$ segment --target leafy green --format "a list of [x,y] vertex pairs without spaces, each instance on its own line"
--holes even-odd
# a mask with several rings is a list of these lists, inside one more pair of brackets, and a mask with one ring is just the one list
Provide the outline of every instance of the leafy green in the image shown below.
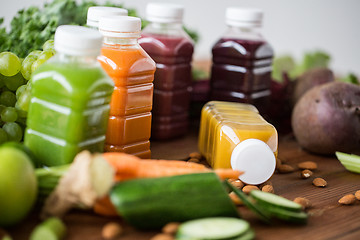
[[[10,32],[7,32],[3,24],[3,18],[0,19],[0,52],[7,51],[11,51],[20,57],[24,57],[31,51],[41,49],[44,42],[50,39],[53,39],[56,28],[60,25],[68,24],[77,25],[85,25],[86,21],[87,11],[89,7],[98,5],[95,1],[89,0],[84,0],[79,3],[75,0],[55,0],[47,4],[46,3],[42,9],[33,6],[19,11],[16,16],[12,19]],[[122,7],[124,6],[121,4],[114,4],[110,2],[106,2],[103,6]],[[195,41],[198,39],[198,35],[194,31],[189,31],[189,35],[193,37]],[[128,9],[129,13],[129,16],[137,16],[136,9]]]
[[292,80],[296,78],[305,72],[311,69],[319,67],[328,67],[330,60],[330,55],[325,52],[321,51],[314,51],[305,53],[301,62],[297,64],[294,60],[293,57],[289,55],[285,55],[281,56],[275,58],[273,63],[272,78],[277,81],[282,82],[282,73],[287,73]]
[[360,83],[356,75],[352,73],[349,73],[349,74],[339,80],[341,81],[354,84],[358,84],[359,85]]

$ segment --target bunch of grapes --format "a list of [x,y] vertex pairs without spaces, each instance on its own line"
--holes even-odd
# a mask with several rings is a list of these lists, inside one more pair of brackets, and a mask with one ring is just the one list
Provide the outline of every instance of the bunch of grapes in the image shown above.
[[18,58],[18,56],[10,52],[4,52],[0,53],[0,144],[1,144],[7,141],[14,141],[18,142],[22,141],[26,124],[26,120],[31,94],[31,81],[29,81],[33,72],[42,64],[54,55],[55,53],[53,40],[47,40],[43,46],[43,51],[37,50],[33,51],[23,59]]

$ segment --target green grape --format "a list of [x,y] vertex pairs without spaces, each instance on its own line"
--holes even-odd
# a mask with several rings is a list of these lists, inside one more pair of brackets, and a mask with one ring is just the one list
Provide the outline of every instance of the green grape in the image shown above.
[[7,91],[5,91],[0,94],[0,104],[4,105],[8,107],[12,107],[15,106],[16,100],[16,96],[13,92]]
[[10,90],[14,92],[22,85],[25,84],[25,80],[20,72],[13,76],[9,77],[5,77],[4,82],[5,86]]
[[6,77],[1,74],[0,75],[0,87],[1,89],[4,85],[4,79]]
[[34,56],[38,57],[42,52],[41,50],[34,50],[27,55],[29,56]]
[[7,122],[15,122],[18,118],[18,114],[16,109],[12,107],[6,107],[3,111],[2,109],[1,115],[0,113],[1,119],[2,121]]
[[17,111],[18,117],[19,118],[15,121],[18,122],[22,122],[24,119],[24,123],[26,123],[27,113],[27,112],[23,110],[18,108],[16,104],[15,107]]
[[41,65],[48,60],[46,59],[40,59],[36,60],[32,65],[31,70],[33,72]]
[[22,74],[25,79],[28,80],[31,78],[32,68],[33,63],[37,60],[38,56],[39,55],[31,55],[29,54],[24,60],[22,64],[21,71]]
[[48,51],[43,51],[38,57],[38,61],[39,59],[43,59],[47,60],[53,56],[54,56],[54,52],[52,51],[50,51],[46,50]]
[[16,103],[15,107],[20,110],[27,112],[28,112],[29,105],[31,96],[31,92],[29,88],[26,88],[26,89],[19,97]]
[[43,48],[44,52],[45,51],[49,49],[53,49],[54,47],[54,40],[48,40],[44,43]]
[[7,76],[7,77],[16,75],[20,70],[21,68],[21,62],[19,58],[13,53],[9,52],[3,52],[1,53],[0,54],[0,72],[2,75]]
[[8,139],[8,137],[6,131],[4,131],[1,127],[0,130],[0,144],[1,144],[5,143]]
[[18,99],[22,93],[26,90],[27,86],[26,84],[22,85],[16,90],[16,99]]
[[7,122],[9,123],[5,123],[2,128],[7,134],[9,140],[12,141],[20,142],[22,140],[23,132],[22,128],[21,127],[18,123],[12,122]]
[[6,107],[7,106],[1,105],[0,106],[0,115],[1,113]]

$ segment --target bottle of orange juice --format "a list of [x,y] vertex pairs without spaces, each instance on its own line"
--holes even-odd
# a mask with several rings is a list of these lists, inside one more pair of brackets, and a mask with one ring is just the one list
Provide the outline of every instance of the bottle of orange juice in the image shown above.
[[239,179],[248,184],[261,184],[270,178],[274,172],[276,163],[276,159],[278,148],[278,137],[276,129],[264,119],[253,105],[241,103],[236,103],[216,101],[210,101],[203,107],[201,117],[199,139],[199,150],[213,168],[231,168],[245,172]]
[[110,114],[105,142],[105,151],[113,151],[129,153],[144,158],[150,158],[151,154],[149,141],[151,129],[151,115],[153,92],[153,85],[154,73],[156,68],[155,63],[143,49],[138,44],[141,28],[141,22],[140,18],[124,16],[109,16],[100,18],[99,25],[99,30],[104,37],[101,55],[98,59],[104,69],[114,82],[115,86],[110,105]]

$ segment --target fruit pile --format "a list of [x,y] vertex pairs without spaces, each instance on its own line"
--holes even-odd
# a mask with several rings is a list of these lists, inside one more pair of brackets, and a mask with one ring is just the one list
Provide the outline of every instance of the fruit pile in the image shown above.
[[47,40],[43,46],[43,51],[37,50],[31,52],[23,59],[20,58],[12,52],[4,52],[0,53],[0,144],[9,141],[14,141],[19,142],[23,139],[24,131],[26,124],[26,119],[30,98],[31,81],[29,81],[33,72],[42,64],[55,54],[53,40]]

